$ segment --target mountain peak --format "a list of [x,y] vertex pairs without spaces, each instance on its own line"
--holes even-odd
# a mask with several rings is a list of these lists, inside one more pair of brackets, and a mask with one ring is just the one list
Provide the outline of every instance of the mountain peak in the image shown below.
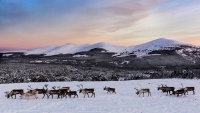
[[161,43],[172,44],[184,44],[182,43],[171,39],[163,38],[160,38],[153,40],[147,43],[159,43],[157,44]]
[[165,47],[173,47],[177,45],[180,45],[185,44],[174,40],[163,38],[158,38],[160,39],[156,39],[146,43],[138,45],[131,47],[133,51],[142,50],[158,50]]
[[95,44],[93,45],[95,45],[103,47],[106,46],[110,46],[112,45],[106,42],[100,42]]

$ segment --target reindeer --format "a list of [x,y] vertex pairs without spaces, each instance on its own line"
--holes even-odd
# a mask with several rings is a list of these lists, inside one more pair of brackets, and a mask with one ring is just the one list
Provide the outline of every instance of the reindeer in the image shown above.
[[173,87],[166,87],[163,91],[163,92],[167,92],[167,95],[171,93],[170,92],[174,93],[173,92],[175,88]]
[[67,93],[67,95],[71,98],[72,95],[74,95],[74,99],[76,96],[78,99],[78,95],[76,91],[71,91],[70,89]]
[[168,87],[167,85],[163,86],[162,84],[162,87],[158,87],[158,90],[162,90],[163,94],[165,92],[167,92],[167,95],[171,93],[170,92],[174,93],[173,92],[175,88],[173,87]]
[[108,93],[115,93],[116,95],[115,88],[106,87],[106,85],[103,90],[106,90],[108,95]]
[[158,90],[162,90],[163,94],[166,87],[162,84],[161,88],[160,86],[156,89]]
[[143,89],[139,90],[135,88],[133,88],[137,90],[136,94],[139,95],[139,98],[142,93],[144,98],[144,93],[148,93],[148,97],[150,95],[151,97],[151,94],[150,89]]
[[38,95],[38,91],[34,90],[32,92],[28,91],[28,92],[22,94],[21,97],[22,98],[30,99],[28,98],[32,96],[35,97],[36,100],[38,98],[37,93]]
[[[41,89],[37,89],[39,88],[34,89],[34,90],[38,91],[38,94],[43,94],[43,97],[41,98],[44,98],[46,94],[46,89],[45,91],[44,87]],[[28,86],[30,89],[27,88],[27,91],[28,89],[30,93],[31,91],[32,93],[33,89],[31,86],[32,85],[28,85]],[[47,84],[43,85],[46,87],[45,85]]]
[[183,84],[181,82],[182,88],[185,92],[186,94],[187,92],[187,96],[189,91],[193,91],[193,94],[195,94],[195,90],[194,92],[195,88],[196,87],[187,87],[183,88]]
[[53,95],[58,95],[57,99],[58,97],[59,99],[60,94],[60,90],[57,90],[55,86],[52,87],[53,90],[48,90],[48,84],[45,84],[46,90],[46,94],[48,99],[50,95],[51,97],[52,95],[52,99],[53,99]]
[[[91,97],[94,96],[95,98],[94,88],[89,88],[91,89],[85,88],[83,89],[83,85],[82,84],[78,85],[76,85],[80,88],[79,93],[83,93],[84,95],[84,99],[86,94],[88,95],[88,99],[89,97],[89,93],[92,93]],[[82,87],[80,87],[81,85]]]
[[63,88],[59,89],[61,98],[65,97],[70,89],[70,87],[61,87]]
[[187,96],[189,91],[193,91],[194,96],[195,94],[195,90],[194,92],[195,88],[196,87],[187,87],[183,88],[184,90],[187,94]]
[[185,91],[182,87],[181,89],[174,91],[173,92],[174,95],[177,94],[177,98],[180,94],[182,97],[183,93],[185,96]]
[[12,97],[13,100],[13,97],[11,96],[15,95],[15,100],[16,98],[17,93],[18,94],[22,95],[24,92],[24,90],[22,89],[14,89],[10,92],[7,91],[6,93],[5,91],[6,95],[7,98]]

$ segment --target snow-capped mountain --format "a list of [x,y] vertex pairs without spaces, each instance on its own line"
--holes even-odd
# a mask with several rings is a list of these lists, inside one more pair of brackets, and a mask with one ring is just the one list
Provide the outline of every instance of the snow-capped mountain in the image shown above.
[[123,51],[126,47],[113,45],[108,43],[102,42],[100,43],[99,43],[88,45],[90,44],[83,45],[67,44],[66,44],[62,46],[51,46],[39,48],[33,49],[26,52],[27,55],[34,54],[45,54],[49,56],[51,55],[66,54],[73,54],[78,52],[87,51],[88,51],[95,48],[102,48],[110,52],[112,52],[119,53]]
[[146,43],[134,46],[129,46],[127,50],[129,51],[127,52],[135,52],[133,53],[139,57],[145,56],[148,55],[149,52],[156,50],[168,50],[168,49],[176,47],[182,45],[190,45],[188,44],[187,44],[173,40],[164,38],[161,38],[154,40]]
[[158,50],[163,49],[167,47],[174,47],[180,45],[185,45],[184,43],[168,39],[164,38],[161,38],[154,40],[146,43],[134,46],[130,46],[129,48],[133,51],[134,51],[141,50],[139,51],[146,50]]
[[[190,44],[187,44],[169,39],[164,38],[160,38],[143,44],[131,46],[126,47],[124,46],[120,46],[114,45],[107,43],[103,42],[94,44],[78,45],[72,44],[66,44],[62,46],[51,46],[39,48],[33,49],[26,52],[26,55],[35,54],[45,54],[48,56],[62,54],[73,54],[78,52],[87,51],[88,51],[95,48],[102,48],[108,51],[108,52],[112,52],[116,53],[116,55],[126,56],[131,53],[133,54],[133,53],[138,56],[145,56],[150,52],[156,50],[166,50],[170,48],[174,48],[180,46],[186,46],[197,47]],[[125,54],[127,55],[124,55]]]
[[80,49],[84,48],[86,45],[80,45],[70,44],[66,44],[62,46],[60,46],[52,50],[45,53],[47,55],[51,55],[66,54],[72,54],[77,52],[81,50]]

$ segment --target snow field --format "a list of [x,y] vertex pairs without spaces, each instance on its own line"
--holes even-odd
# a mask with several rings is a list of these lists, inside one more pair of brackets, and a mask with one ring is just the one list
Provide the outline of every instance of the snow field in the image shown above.
[[[42,113],[117,113],[177,113],[199,113],[200,109],[200,93],[199,95],[200,89],[200,80],[178,79],[156,79],[152,80],[144,80],[122,81],[117,81],[95,82],[62,82],[40,83],[30,83],[4,84],[0,84],[0,113],[33,113],[37,112]],[[17,99],[6,99],[4,92],[6,91],[10,91],[13,89],[19,89],[23,88],[26,92],[29,84],[34,88],[42,88],[45,84],[49,84],[49,90],[53,86],[70,86],[71,90],[78,90],[77,84],[83,84],[84,88],[95,88],[96,98],[83,98],[83,94],[78,93],[79,98],[69,98],[57,99],[57,96],[54,96],[54,99],[46,99],[48,98],[41,99],[42,95],[39,95],[40,99],[30,99],[28,100],[24,99],[20,99],[19,95],[17,95]],[[181,84],[182,83],[184,87],[189,86],[194,86],[196,95],[192,95],[192,92],[189,92],[189,95],[179,97],[173,96],[175,95],[166,96],[166,93],[162,93],[157,90],[158,85],[163,84],[170,86],[174,86],[176,90],[182,87]],[[134,93],[137,91],[133,88],[139,88],[137,89],[146,88],[150,88],[152,96],[148,98],[146,93],[144,97],[140,97]],[[108,93],[102,89],[106,86],[111,87],[117,88],[116,89],[117,94],[106,94]]]

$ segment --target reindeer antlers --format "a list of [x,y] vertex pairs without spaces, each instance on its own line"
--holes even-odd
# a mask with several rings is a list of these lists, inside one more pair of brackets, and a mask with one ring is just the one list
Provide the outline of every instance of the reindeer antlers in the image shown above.
[[28,85],[29,88],[32,89],[34,89],[30,86],[32,85]]
[[183,89],[183,83],[181,83],[182,87]]
[[83,90],[83,85],[81,83],[80,85],[80,87],[81,85]]
[[56,90],[56,86],[53,86],[52,89]]
[[[32,90],[33,88],[31,87],[31,85],[28,85],[29,88],[27,88],[27,90]],[[29,89],[30,88],[30,89]]]
[[8,92],[10,91],[7,91],[3,93],[7,94],[10,93]]
[[[81,84],[76,86],[80,88],[80,89],[83,89],[83,85]],[[82,85],[82,88],[81,87]]]

